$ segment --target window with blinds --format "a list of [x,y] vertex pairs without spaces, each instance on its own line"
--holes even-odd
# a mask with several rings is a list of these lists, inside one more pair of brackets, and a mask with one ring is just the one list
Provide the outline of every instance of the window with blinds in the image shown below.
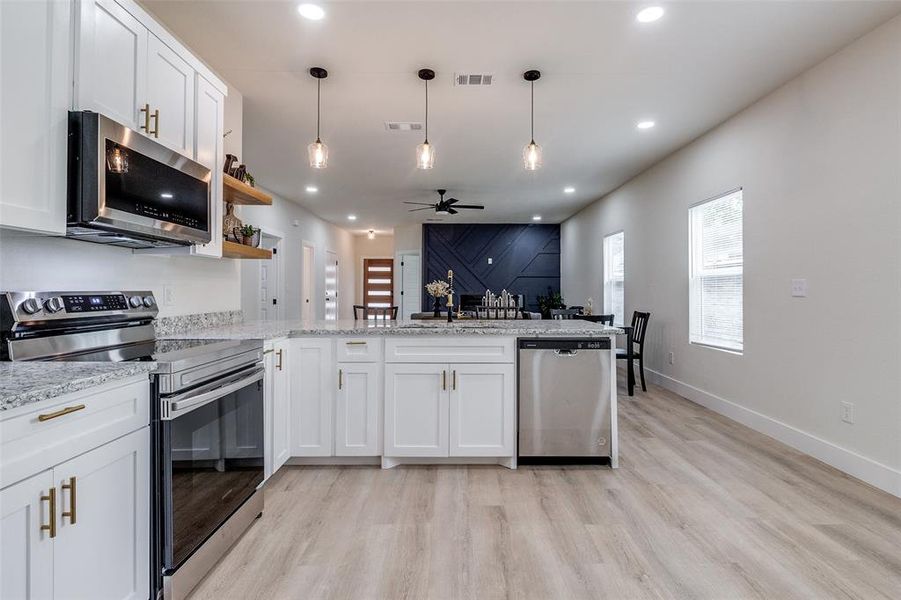
[[742,191],[738,190],[695,206],[689,209],[690,248],[690,342],[738,352],[743,351],[743,242]]
[[604,258],[603,262],[604,290],[604,314],[614,314],[614,323],[621,326],[624,322],[624,231],[608,235],[604,238],[603,249]]

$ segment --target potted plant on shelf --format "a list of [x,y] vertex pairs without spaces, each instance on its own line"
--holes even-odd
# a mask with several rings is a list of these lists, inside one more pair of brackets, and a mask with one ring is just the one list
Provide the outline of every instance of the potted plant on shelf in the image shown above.
[[239,228],[236,228],[234,233],[236,240],[240,240],[242,244],[254,247],[258,245],[261,230],[258,228],[254,228],[252,225],[246,224]]
[[426,292],[434,298],[433,315],[435,318],[440,317],[440,299],[446,297],[450,290],[450,286],[448,282],[443,280],[435,280],[425,286]]

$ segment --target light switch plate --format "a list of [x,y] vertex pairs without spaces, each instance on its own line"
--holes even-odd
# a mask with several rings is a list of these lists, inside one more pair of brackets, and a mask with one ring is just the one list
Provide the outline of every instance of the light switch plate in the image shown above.
[[792,279],[791,284],[791,291],[792,297],[807,297],[808,293],[808,285],[806,279]]
[[840,405],[841,409],[841,420],[846,423],[853,424],[854,422],[854,404],[846,401],[842,401]]
[[487,263],[490,265],[493,264],[493,259],[492,257],[488,257],[487,259]]

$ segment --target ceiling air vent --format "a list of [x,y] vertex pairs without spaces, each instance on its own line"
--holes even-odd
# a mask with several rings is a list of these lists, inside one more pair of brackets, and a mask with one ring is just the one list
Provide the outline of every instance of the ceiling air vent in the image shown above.
[[492,74],[472,74],[455,73],[455,86],[487,86],[492,84],[493,78]]
[[384,123],[387,131],[405,132],[412,131],[421,131],[424,125],[420,122],[398,122],[388,121]]

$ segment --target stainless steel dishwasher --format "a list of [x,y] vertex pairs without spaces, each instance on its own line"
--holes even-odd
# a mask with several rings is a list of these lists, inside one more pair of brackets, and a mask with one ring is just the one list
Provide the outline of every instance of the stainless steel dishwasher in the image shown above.
[[591,463],[608,463],[616,467],[616,445],[615,406],[611,406],[614,389],[611,343],[610,338],[576,339],[541,338],[537,339],[520,339],[518,345],[519,396],[518,417],[519,424],[518,451],[520,462]]

